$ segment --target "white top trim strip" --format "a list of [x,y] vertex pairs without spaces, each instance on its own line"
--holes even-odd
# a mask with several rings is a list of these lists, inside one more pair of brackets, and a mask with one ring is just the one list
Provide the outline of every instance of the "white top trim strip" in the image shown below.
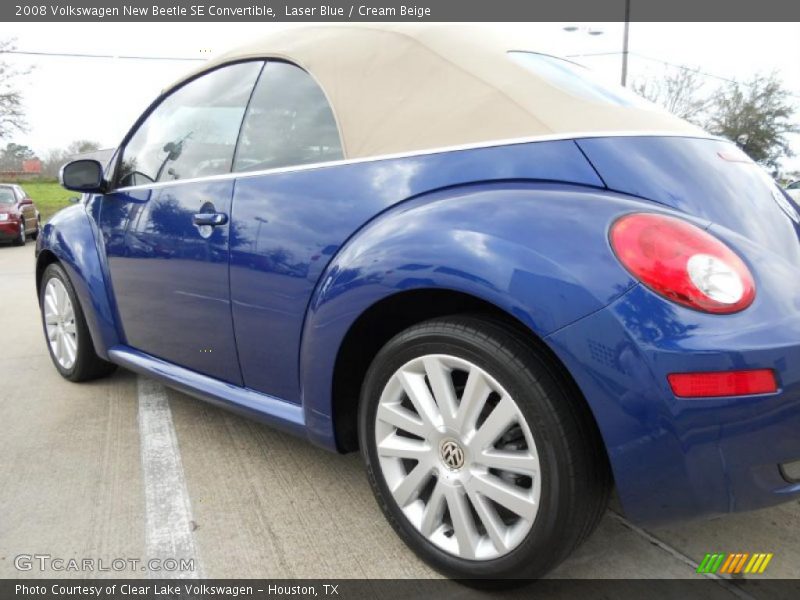
[[450,152],[539,142],[612,137],[680,137],[684,138],[722,140],[720,137],[701,133],[695,135],[683,132],[667,131],[598,131],[560,134],[554,134],[480,142],[366,157],[347,159],[252,171],[233,172],[203,177],[158,182],[144,185],[128,186],[113,190],[109,193],[117,193],[148,189],[154,189],[188,183],[220,181],[247,178],[270,174],[291,172],[333,167],[337,166],[428,155]]

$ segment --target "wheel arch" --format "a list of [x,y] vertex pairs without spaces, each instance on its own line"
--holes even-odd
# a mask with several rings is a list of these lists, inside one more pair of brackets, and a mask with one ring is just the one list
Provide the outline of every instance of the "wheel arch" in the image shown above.
[[[354,444],[352,417],[355,385],[365,368],[363,360],[403,327],[438,316],[475,311],[502,319],[539,345],[553,332],[607,305],[636,284],[615,258],[608,245],[607,228],[619,215],[642,205],[606,191],[571,185],[523,182],[508,182],[443,190],[380,216],[351,238],[334,257],[321,277],[306,313],[298,361],[300,390],[308,436],[313,442],[330,449],[353,450]],[[582,218],[591,209],[593,219]],[[354,344],[366,348],[356,352]],[[355,372],[343,375],[343,369]]]
[[37,296],[37,299],[41,297],[41,287],[42,279],[45,269],[51,264],[60,262],[57,256],[50,249],[43,249],[37,257],[35,269],[35,280]]
[[[549,371],[566,386],[579,409],[587,411],[600,437],[599,426],[591,406],[566,367],[545,341],[517,317],[493,303],[473,295],[453,290],[421,288],[397,293],[384,298],[367,308],[350,326],[337,353],[332,386],[332,411],[334,432],[337,448],[340,452],[351,452],[358,449],[358,437],[357,424],[360,392],[364,377],[376,353],[393,337],[405,329],[428,320],[447,316],[466,315],[475,316],[499,325],[537,349],[537,354],[546,358]],[[603,445],[607,463],[609,454]]]
[[343,453],[358,450],[357,416],[359,396],[364,377],[375,354],[393,337],[409,327],[434,318],[467,313],[482,314],[511,323],[516,321],[494,305],[474,296],[451,290],[424,288],[401,292],[384,298],[367,308],[352,324],[345,335],[337,353],[332,382],[332,414],[337,448]]
[[72,205],[60,211],[42,228],[37,242],[36,279],[37,301],[41,292],[41,280],[45,270],[50,264],[57,263],[65,270],[83,311],[96,353],[101,359],[108,360],[107,349],[120,343],[121,337],[117,328],[117,321],[106,283],[106,277],[91,221],[82,205]]

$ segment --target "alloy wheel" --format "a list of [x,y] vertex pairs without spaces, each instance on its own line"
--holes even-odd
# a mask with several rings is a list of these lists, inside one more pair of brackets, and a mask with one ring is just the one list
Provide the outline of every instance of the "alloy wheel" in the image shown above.
[[65,286],[60,279],[53,277],[48,280],[44,293],[43,308],[46,331],[49,345],[55,358],[61,367],[68,370],[72,368],[76,361],[78,346],[74,307]]
[[536,518],[541,496],[541,482],[539,458],[532,434],[517,403],[489,373],[472,362],[451,355],[433,354],[410,360],[390,377],[380,397],[375,419],[375,441],[381,471],[394,500],[412,525],[429,541],[446,552],[464,559],[489,560],[505,555],[518,546],[530,531]]

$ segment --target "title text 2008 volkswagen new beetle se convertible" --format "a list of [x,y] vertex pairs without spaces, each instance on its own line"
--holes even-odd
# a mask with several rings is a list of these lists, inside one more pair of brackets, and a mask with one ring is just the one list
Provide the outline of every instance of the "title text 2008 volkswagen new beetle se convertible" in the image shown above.
[[45,333],[55,367],[72,382],[92,379],[120,365],[211,402],[246,413],[338,452],[361,450],[375,495],[390,524],[411,548],[437,569],[453,577],[537,577],[558,564],[590,534],[603,513],[613,481],[628,517],[645,524],[768,506],[800,496],[800,221],[793,202],[731,143],[714,138],[620,90],[600,85],[577,65],[529,50],[525,42],[461,29],[350,26],[287,30],[217,59],[165,91],[130,130],[107,168],[89,160],[70,163],[61,172],[65,187],[85,193],[83,202],[63,210],[45,226],[38,242],[37,279]]

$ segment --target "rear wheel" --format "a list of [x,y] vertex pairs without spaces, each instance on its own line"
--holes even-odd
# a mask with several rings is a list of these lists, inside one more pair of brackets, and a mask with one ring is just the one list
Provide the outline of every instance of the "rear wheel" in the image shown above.
[[18,232],[17,236],[14,241],[14,244],[18,246],[23,246],[26,242],[26,233],[25,228],[24,219],[21,218],[19,223]]
[[36,230],[31,235],[32,240],[37,240],[41,230],[41,217],[37,215],[36,228]]
[[108,374],[115,370],[115,365],[101,359],[95,352],[85,318],[70,281],[64,269],[58,263],[52,263],[45,270],[41,280],[40,305],[44,330],[51,358],[56,368],[63,377],[74,382],[85,381],[98,378]]
[[424,322],[396,336],[378,353],[365,378],[360,407],[360,442],[372,488],[385,515],[402,539],[422,558],[447,575],[456,578],[533,578],[541,576],[565,558],[593,531],[607,504],[610,487],[609,470],[597,430],[581,398],[554,366],[551,358],[504,325],[474,317],[455,317]]

